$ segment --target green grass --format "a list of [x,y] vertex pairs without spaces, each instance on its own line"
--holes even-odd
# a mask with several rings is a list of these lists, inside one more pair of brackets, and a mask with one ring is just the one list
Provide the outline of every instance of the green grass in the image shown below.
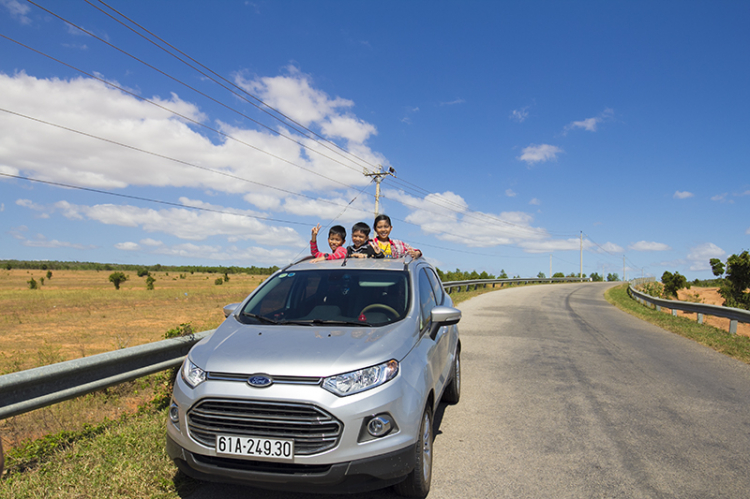
[[744,362],[750,364],[750,337],[731,334],[721,329],[705,324],[699,324],[694,320],[683,317],[675,317],[671,315],[642,305],[627,294],[627,283],[610,289],[605,294],[605,299],[622,310],[641,319],[667,330],[693,340],[717,351]]
[[106,422],[77,436],[67,435],[62,443],[57,437],[54,451],[46,449],[42,452],[43,456],[24,468],[16,466],[24,456],[33,457],[38,450],[26,449],[15,453],[15,460],[9,459],[11,468],[0,483],[0,498],[32,499],[43,498],[81,498],[146,497],[172,499],[188,495],[198,484],[177,471],[164,450],[166,409],[156,410],[151,409],[113,422]]

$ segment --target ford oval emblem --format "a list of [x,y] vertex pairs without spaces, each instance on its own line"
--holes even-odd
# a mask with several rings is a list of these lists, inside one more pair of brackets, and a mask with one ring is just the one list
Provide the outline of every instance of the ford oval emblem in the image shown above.
[[263,375],[253,375],[248,378],[248,384],[254,387],[261,388],[270,386],[274,382],[269,376]]

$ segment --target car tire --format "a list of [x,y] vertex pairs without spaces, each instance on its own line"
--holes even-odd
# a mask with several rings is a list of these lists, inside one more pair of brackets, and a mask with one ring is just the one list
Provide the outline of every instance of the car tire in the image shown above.
[[456,404],[459,402],[461,393],[461,377],[460,354],[460,350],[458,348],[454,358],[454,363],[452,368],[451,379],[444,392],[441,400],[446,403],[451,404]]
[[409,474],[405,480],[395,485],[395,489],[398,494],[405,497],[420,498],[424,498],[429,494],[431,482],[433,449],[433,416],[431,408],[428,406],[423,413],[417,442],[415,446],[415,467]]

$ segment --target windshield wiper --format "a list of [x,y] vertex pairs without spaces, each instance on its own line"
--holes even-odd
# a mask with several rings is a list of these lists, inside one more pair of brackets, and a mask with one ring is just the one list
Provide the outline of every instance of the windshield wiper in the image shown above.
[[311,321],[313,324],[330,325],[344,325],[359,326],[372,327],[372,324],[362,321],[357,321],[335,320],[325,320],[315,319]]
[[245,317],[248,317],[253,318],[263,323],[268,324],[272,324],[276,325],[281,324],[277,321],[260,315],[249,313],[245,313],[241,314]]
[[290,324],[295,325],[304,325],[308,326],[321,325],[344,325],[364,327],[371,327],[373,325],[367,322],[357,321],[335,320],[310,319],[308,320],[296,320],[282,321],[278,323],[284,325]]

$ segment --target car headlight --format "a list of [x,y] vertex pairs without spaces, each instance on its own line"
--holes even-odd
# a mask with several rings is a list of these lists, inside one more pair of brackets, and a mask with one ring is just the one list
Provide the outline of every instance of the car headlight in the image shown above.
[[181,371],[183,380],[192,388],[194,388],[204,381],[205,381],[206,377],[206,372],[202,369],[196,365],[191,362],[189,358],[186,358]]
[[390,360],[382,364],[346,373],[325,378],[322,387],[338,396],[346,396],[358,393],[381,385],[391,380],[398,374],[399,368],[399,363],[395,360]]

